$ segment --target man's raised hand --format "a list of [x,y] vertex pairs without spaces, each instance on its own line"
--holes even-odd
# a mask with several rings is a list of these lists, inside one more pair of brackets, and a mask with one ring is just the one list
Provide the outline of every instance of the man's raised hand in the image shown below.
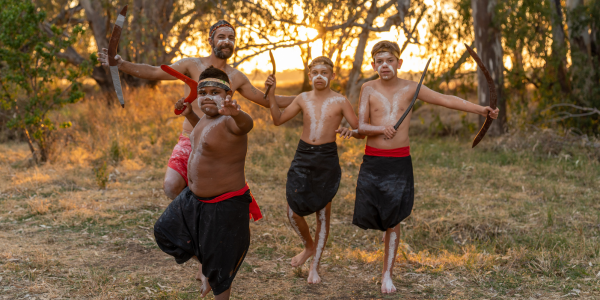
[[[109,67],[108,54],[108,49],[104,48],[102,48],[102,50],[98,52],[98,59],[104,67],[105,66]],[[116,55],[115,58],[117,60],[118,66],[124,61],[120,55]]]
[[267,95],[275,95],[276,81],[276,79],[274,75],[269,75],[266,81],[265,82],[265,88],[269,87],[270,86],[269,94]]
[[219,114],[227,116],[236,116],[238,115],[240,111],[240,107],[235,100],[232,100],[230,95],[227,95],[226,99],[224,101],[221,109],[219,109]]
[[484,113],[481,115],[487,116],[489,112],[489,116],[493,119],[497,119],[499,112],[499,108],[493,109],[489,106],[485,106],[484,109]]
[[183,110],[183,112],[179,115],[185,116],[189,115],[192,111],[192,109],[190,105],[189,104],[191,103],[184,102],[184,99],[186,98],[182,98],[178,100],[175,105],[175,109],[179,110]]

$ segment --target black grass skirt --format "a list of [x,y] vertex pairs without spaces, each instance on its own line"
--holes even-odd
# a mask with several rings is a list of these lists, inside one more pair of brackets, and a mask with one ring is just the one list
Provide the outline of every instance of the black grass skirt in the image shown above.
[[404,157],[385,157],[364,155],[357,182],[355,207],[353,219],[353,224],[363,229],[376,229],[384,231],[397,225],[411,214],[414,200],[414,183],[412,163],[410,156]]
[[288,204],[295,213],[301,216],[305,216],[319,211],[325,207],[331,201],[337,192],[341,178],[341,170],[337,150],[337,144],[333,142],[320,145],[312,145],[300,140],[297,150],[287,175],[286,192],[286,196]]
[[249,189],[244,195],[234,197],[215,203],[203,203],[197,199],[210,200],[215,198],[202,198],[195,195],[186,187],[181,193],[167,208],[154,225],[154,231],[156,242],[161,250],[174,257],[177,263],[182,264],[194,256],[196,256],[202,264],[202,273],[207,277],[214,294],[218,295],[229,289],[246,254],[250,244],[249,213],[249,204],[252,200]]

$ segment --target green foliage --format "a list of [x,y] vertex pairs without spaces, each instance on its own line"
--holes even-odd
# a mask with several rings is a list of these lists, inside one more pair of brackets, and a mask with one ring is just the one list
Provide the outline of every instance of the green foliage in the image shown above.
[[[596,115],[582,117],[574,115],[580,112],[567,109],[556,109],[553,105],[564,103],[587,107],[600,107],[600,78],[598,73],[600,53],[593,49],[584,53],[577,50],[576,45],[568,43],[568,49],[558,49],[554,46],[553,25],[553,14],[556,14],[553,1],[523,0],[508,0],[498,4],[495,22],[502,32],[505,56],[511,57],[512,68],[506,70],[507,103],[516,120],[521,124],[534,123],[545,126],[549,125],[548,120],[563,116],[572,116],[563,119],[557,118],[558,124],[564,127],[575,127],[584,132],[599,132],[600,116]],[[583,31],[598,35],[600,12],[600,1],[594,0],[569,12],[566,7],[560,7],[567,18],[562,20],[566,32],[579,32]],[[563,59],[566,60],[568,54],[571,58],[566,81],[570,88],[567,92],[560,84],[561,80],[558,70]],[[593,37],[592,41],[597,41],[599,37]]]
[[24,131],[35,158],[34,142],[37,146],[41,161],[47,161],[54,131],[58,128],[70,127],[70,123],[56,125],[49,118],[48,113],[70,103],[74,103],[83,98],[84,94],[79,79],[89,74],[92,66],[88,61],[76,67],[67,64],[61,56],[77,39],[84,32],[81,26],[70,27],[68,38],[65,31],[44,22],[47,13],[37,9],[31,1],[0,0],[0,65],[0,112],[10,119],[7,124],[9,128]]
[[109,175],[106,161],[103,160],[99,162],[98,161],[97,166],[96,165],[93,169],[95,176],[95,180],[97,184],[100,189],[104,189],[106,188],[109,177]]

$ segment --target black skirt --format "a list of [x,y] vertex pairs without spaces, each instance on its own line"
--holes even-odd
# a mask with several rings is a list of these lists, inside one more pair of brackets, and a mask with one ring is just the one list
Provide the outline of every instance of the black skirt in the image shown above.
[[397,225],[411,214],[414,200],[414,181],[412,164],[410,156],[404,157],[385,157],[364,155],[357,182],[355,207],[353,219],[353,224],[363,229],[376,229],[384,231]]
[[333,142],[320,145],[312,145],[300,140],[298,146],[297,150],[287,175],[286,192],[287,201],[292,211],[301,216],[305,216],[320,211],[331,201],[337,192],[341,178],[341,170],[337,150],[337,144]]
[[178,264],[182,264],[194,256],[198,258],[202,266],[202,273],[207,277],[214,294],[218,295],[229,289],[246,254],[250,243],[249,214],[249,204],[252,200],[249,189],[245,194],[215,203],[204,203],[197,199],[210,200],[216,197],[204,198],[195,196],[187,186],[180,194],[167,208],[154,225],[154,235],[159,248],[166,253],[173,256]]

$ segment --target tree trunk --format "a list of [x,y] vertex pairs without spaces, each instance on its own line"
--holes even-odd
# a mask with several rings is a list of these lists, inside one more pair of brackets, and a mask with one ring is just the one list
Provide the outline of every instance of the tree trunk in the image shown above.
[[587,101],[588,97],[593,95],[594,81],[597,72],[593,65],[591,36],[589,32],[590,26],[581,26],[586,23],[586,16],[581,12],[584,12],[584,0],[567,0],[568,22],[569,38],[572,64],[570,70],[571,78],[573,85],[573,93],[583,106],[591,106],[593,102]]
[[[503,60],[503,51],[501,41],[501,32],[498,28],[493,27],[492,21],[494,18],[496,4],[496,0],[471,0],[472,11],[475,37],[475,46],[478,50],[478,54],[486,66],[494,82],[498,98],[497,106],[500,110],[498,119],[493,122],[491,127],[488,132],[493,135],[499,135],[505,133],[506,119],[506,106],[503,94],[503,73],[504,69]],[[479,104],[483,106],[489,106],[489,90],[486,79],[482,71],[478,68],[478,94]],[[486,117],[480,116],[478,121],[482,126]]]
[[567,52],[565,32],[563,26],[563,15],[560,0],[547,0],[551,10],[552,28],[553,43],[552,44],[552,53],[551,57],[554,62],[551,67],[556,69],[556,74],[563,93],[568,94],[571,90],[566,66],[567,62],[566,52]]
[[302,90],[300,91],[303,92],[309,91],[312,89],[309,78],[309,66],[308,68],[311,58],[311,48],[309,44],[307,44],[305,48],[301,46],[300,47],[301,51],[301,55],[303,62],[304,67],[303,78]]
[[[348,81],[346,87],[346,96],[351,103],[354,104],[358,102],[360,90],[362,84],[359,80],[362,74],[361,70],[364,59],[366,45],[369,39],[370,30],[367,28],[362,28],[359,38],[358,44],[356,49],[352,68],[348,76]],[[365,24],[368,26],[372,26],[374,20],[378,15],[377,0],[372,0],[368,14],[365,20]]]

